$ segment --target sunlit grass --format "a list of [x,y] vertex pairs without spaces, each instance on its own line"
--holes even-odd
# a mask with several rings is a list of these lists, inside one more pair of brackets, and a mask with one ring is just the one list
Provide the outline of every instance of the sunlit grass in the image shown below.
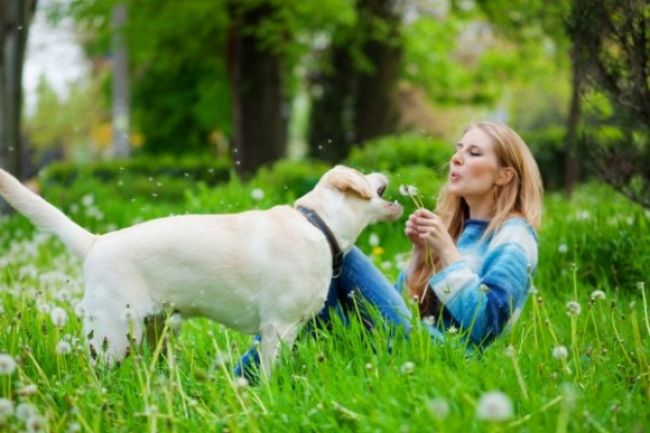
[[[608,263],[588,248],[603,248],[586,244],[596,229],[611,237],[628,235],[624,227],[633,227],[636,235],[614,252],[621,253],[648,239],[647,214],[631,206],[626,214],[625,202],[592,202],[579,196],[570,204],[551,197],[547,202],[544,228],[540,231],[541,265],[522,317],[511,333],[497,340],[486,352],[468,351],[461,335],[449,334],[444,342],[433,342],[417,320],[409,339],[393,336],[380,327],[368,331],[355,319],[347,326],[335,321],[330,329],[303,334],[292,351],[284,350],[270,382],[252,385],[231,376],[232,364],[249,347],[249,338],[202,318],[184,322],[179,335],[167,330],[168,339],[156,347],[139,347],[118,368],[93,367],[86,355],[77,303],[81,296],[80,264],[67,254],[59,242],[47,236],[35,235],[23,218],[16,216],[0,222],[0,351],[15,361],[15,368],[0,361],[0,432],[36,431],[69,432],[281,431],[441,432],[498,431],[560,432],[579,431],[614,432],[643,431],[650,428],[650,344],[650,326],[647,284],[620,284],[607,273]],[[407,245],[396,224],[370,227],[358,243],[392,279],[396,276]],[[214,193],[208,208],[239,196],[240,207],[265,206],[278,198],[270,192],[252,199],[247,185],[235,184],[222,191],[203,191],[180,204],[151,205],[143,217],[183,211],[184,206],[196,210]],[[134,218],[140,217],[132,204],[109,203],[110,197],[96,197],[91,205],[79,204],[80,218],[94,218],[85,211],[90,205],[98,207],[105,215],[96,227],[106,229],[121,206]],[[627,260],[646,260],[632,254]],[[590,215],[578,214],[588,208]]]

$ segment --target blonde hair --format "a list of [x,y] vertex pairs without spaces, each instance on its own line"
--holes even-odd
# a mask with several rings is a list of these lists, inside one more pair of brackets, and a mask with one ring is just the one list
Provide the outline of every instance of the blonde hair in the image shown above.
[[[543,188],[538,166],[527,145],[517,133],[504,124],[484,121],[470,125],[464,132],[477,128],[490,137],[500,167],[510,167],[513,171],[513,179],[505,185],[494,187],[494,213],[483,236],[488,236],[498,230],[508,218],[515,216],[523,217],[532,226],[537,229],[541,223]],[[435,213],[440,216],[455,243],[464,227],[465,220],[469,217],[469,206],[463,198],[449,192],[445,183],[438,197]],[[419,308],[422,316],[431,314],[435,304],[430,290],[426,290],[429,278],[440,268],[440,257],[433,256],[433,266],[425,260],[416,269],[407,282],[409,295],[420,299]]]

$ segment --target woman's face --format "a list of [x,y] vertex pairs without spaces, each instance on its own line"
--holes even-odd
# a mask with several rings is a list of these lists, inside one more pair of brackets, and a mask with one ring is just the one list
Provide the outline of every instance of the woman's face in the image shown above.
[[451,160],[448,181],[448,191],[459,196],[471,201],[484,199],[491,192],[499,174],[499,163],[490,137],[479,128],[471,128],[462,137],[456,146],[456,151]]

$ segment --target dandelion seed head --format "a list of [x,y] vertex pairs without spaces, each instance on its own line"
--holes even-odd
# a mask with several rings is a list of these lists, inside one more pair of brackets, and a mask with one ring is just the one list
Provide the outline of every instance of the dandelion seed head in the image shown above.
[[379,245],[380,244],[380,240],[379,236],[375,233],[371,233],[368,239],[368,242],[371,247],[375,247]]
[[507,420],[513,416],[513,409],[511,400],[507,395],[499,391],[493,391],[483,394],[478,402],[476,410],[476,416],[480,419],[487,421],[493,421],[498,422]]
[[450,410],[449,405],[446,399],[440,397],[431,400],[427,403],[427,407],[434,417],[441,420],[445,419],[448,415]]
[[564,346],[560,345],[553,348],[552,352],[552,356],[556,359],[561,360],[566,359],[568,356],[568,349]]
[[235,378],[234,383],[234,385],[237,390],[241,390],[246,389],[249,385],[249,381],[244,377],[239,377]]
[[402,184],[399,188],[399,193],[403,196],[413,197],[414,196],[418,194],[418,190],[417,187],[410,185],[406,185]]
[[454,335],[458,333],[458,328],[457,328],[453,325],[451,325],[451,326],[446,329],[448,330],[446,330],[448,334]]
[[428,316],[423,317],[422,321],[426,324],[430,326],[433,326],[435,323],[435,317],[431,315],[426,315]]
[[179,331],[182,324],[182,316],[178,313],[174,313],[168,318],[167,322],[169,326],[172,331],[177,332]]
[[253,200],[258,201],[262,200],[264,198],[265,194],[263,190],[259,188],[254,188],[253,190],[252,188],[250,195]]
[[410,361],[407,361],[401,366],[400,371],[403,374],[409,374],[413,373],[415,369],[415,365],[414,363]]
[[605,293],[601,290],[596,290],[592,292],[590,296],[593,301],[603,300],[607,298],[606,297]]
[[508,345],[505,349],[505,355],[509,357],[514,357],[516,354],[516,350],[514,346],[512,345]]
[[47,427],[47,422],[45,418],[37,414],[33,414],[35,415],[30,416],[25,423],[27,433],[38,433],[45,432]]
[[56,353],[60,355],[65,355],[69,354],[72,350],[72,346],[71,345],[68,341],[62,340],[60,341],[59,341],[56,347]]
[[0,398],[0,421],[2,421],[6,418],[14,414],[14,404],[12,400],[5,398]]
[[558,252],[561,254],[566,254],[568,251],[568,246],[565,244],[560,244],[558,247]]
[[566,305],[566,309],[567,315],[572,316],[578,316],[581,312],[581,305],[576,301],[569,301]]
[[59,307],[56,307],[51,310],[50,315],[51,319],[55,326],[59,327],[59,328],[63,327],[67,323],[67,319],[68,319],[66,311]]
[[17,392],[20,395],[24,396],[28,396],[36,394],[38,390],[37,386],[34,384],[30,384],[18,389]]
[[16,363],[14,359],[11,355],[4,353],[0,354],[0,375],[12,375],[16,368]]
[[30,403],[22,402],[24,403],[19,403],[16,407],[15,414],[17,418],[25,422],[31,417],[37,414],[36,408]]

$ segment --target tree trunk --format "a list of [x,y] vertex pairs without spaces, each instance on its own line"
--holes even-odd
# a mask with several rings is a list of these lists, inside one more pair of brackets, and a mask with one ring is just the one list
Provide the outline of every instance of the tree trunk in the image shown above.
[[[0,166],[14,174],[20,177],[21,155],[20,123],[22,102],[22,72],[28,29],[36,7],[36,0],[1,0],[0,5],[0,24],[2,28],[2,40],[0,44]],[[6,212],[8,208],[3,201],[0,205],[0,212]]]
[[113,56],[112,67],[113,73],[112,82],[113,112],[112,129],[113,155],[117,157],[126,157],[130,154],[129,121],[130,104],[129,97],[128,52],[124,34],[124,28],[127,22],[127,7],[123,4],[118,4],[113,7],[111,21],[112,33],[112,46]]
[[289,102],[284,94],[282,71],[282,61],[281,56],[261,44],[257,36],[251,32],[264,18],[269,16],[273,7],[267,3],[233,17],[228,46],[228,54],[231,90],[233,129],[232,148],[237,172],[244,175],[250,175],[262,165],[276,161],[285,155],[289,112]]
[[347,46],[331,46],[333,73],[323,73],[312,81],[317,90],[317,95],[313,99],[309,123],[309,157],[320,159],[332,163],[336,163],[346,157],[355,138],[355,132],[353,128],[353,98],[358,71],[354,66],[353,61],[350,57]]
[[581,104],[581,93],[582,77],[580,67],[580,63],[574,46],[571,50],[572,88],[572,94],[566,127],[566,133],[564,145],[565,161],[564,173],[565,193],[569,197],[572,191],[579,179],[581,168],[577,153],[578,123],[580,118]]
[[393,0],[362,0],[359,5],[362,20],[367,14],[366,22],[371,24],[378,18],[385,22],[389,32],[381,38],[369,37],[364,44],[363,53],[372,62],[372,70],[361,72],[357,91],[355,112],[356,136],[356,142],[361,143],[372,138],[395,132],[399,120],[396,97],[402,57],[402,47],[400,33],[400,17],[392,11]]

